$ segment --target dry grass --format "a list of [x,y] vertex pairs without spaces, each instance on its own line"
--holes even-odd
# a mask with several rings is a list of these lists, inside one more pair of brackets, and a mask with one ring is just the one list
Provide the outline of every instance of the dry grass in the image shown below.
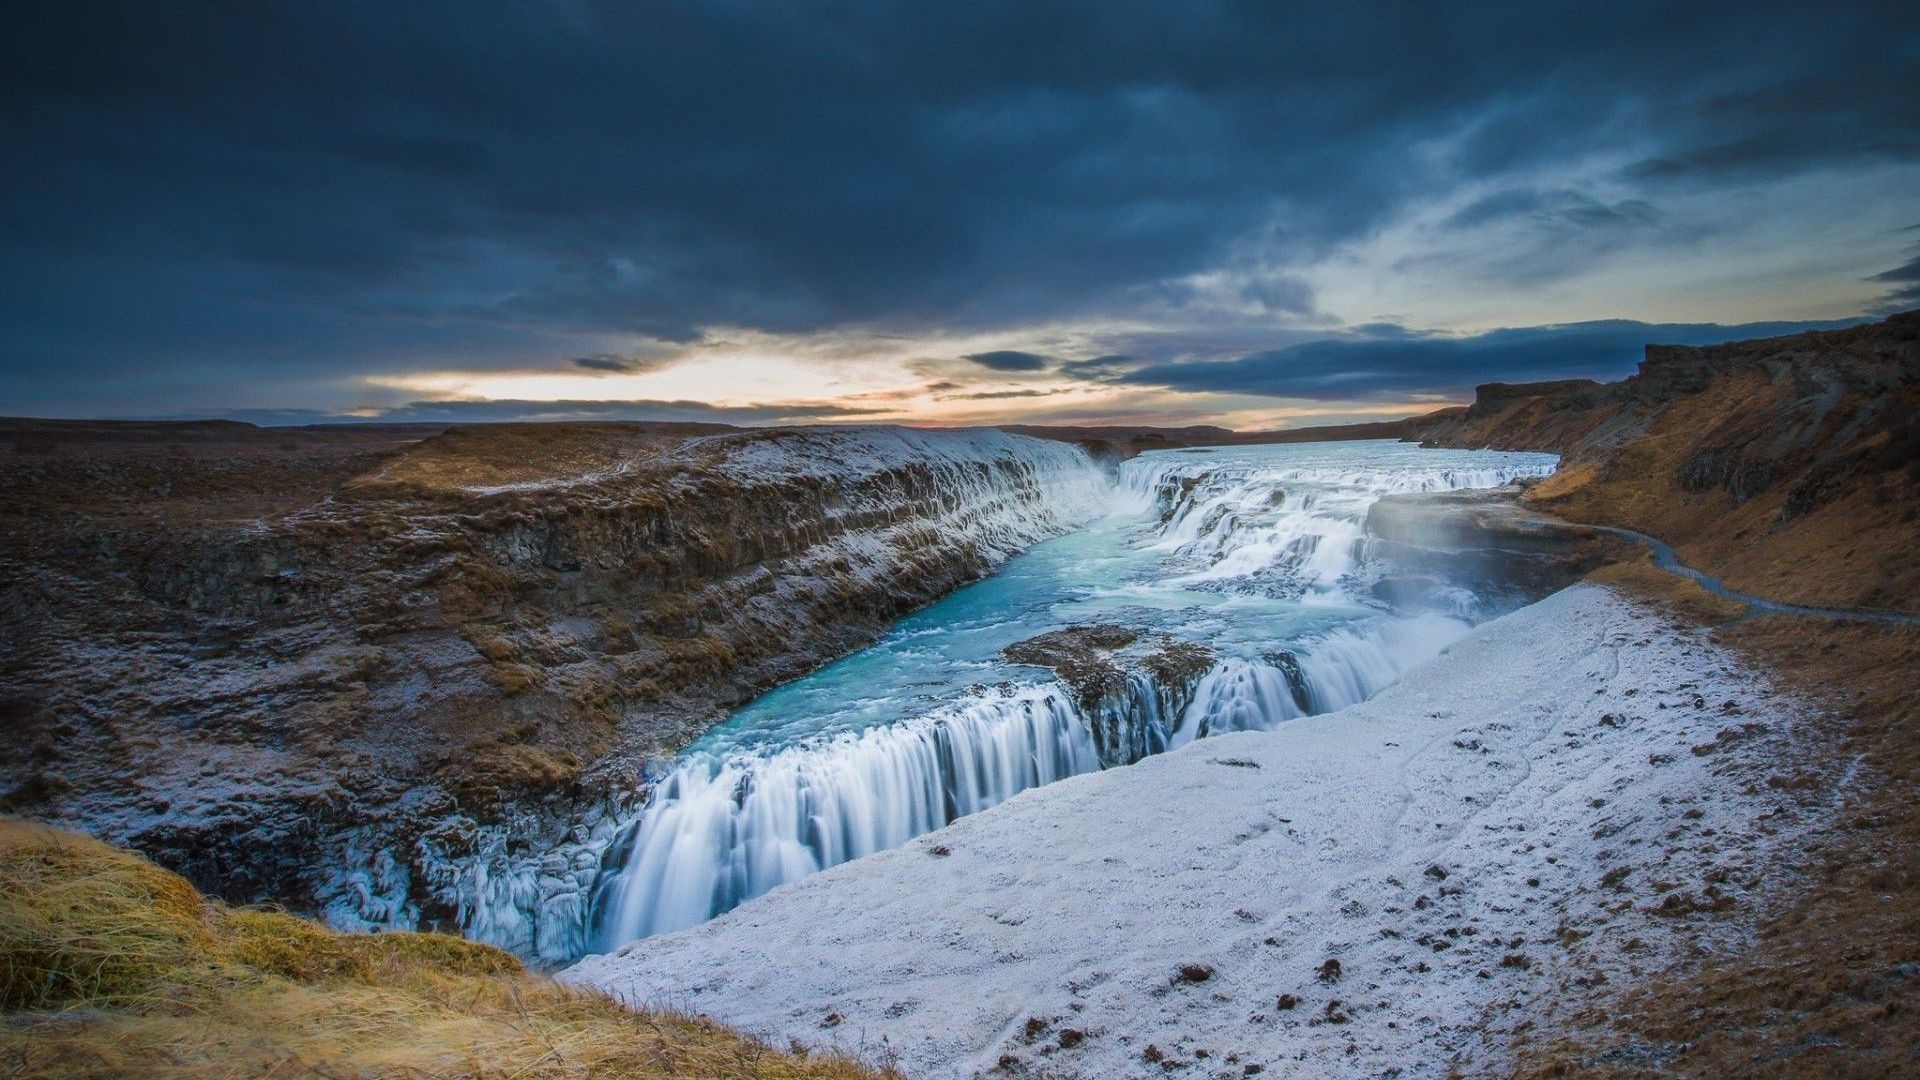
[[[1835,809],[1795,856],[1767,869],[1779,902],[1760,914],[1754,948],[1703,955],[1651,979],[1566,1004],[1558,1042],[1522,1051],[1525,1076],[1920,1076],[1920,802],[1920,628],[1773,615],[1732,623],[1741,607],[1638,559],[1592,576],[1698,625],[1816,708],[1803,719],[1803,751],[1773,760],[1759,782]],[[1627,526],[1667,539],[1685,562],[1719,576],[1734,588],[1791,602],[1915,611],[1920,579],[1920,397],[1914,380],[1920,321],[1911,313],[1875,327],[1707,349],[1704,388],[1603,395],[1590,417],[1533,415],[1492,418],[1503,430],[1467,431],[1468,441],[1502,436],[1505,445],[1552,445],[1576,451],[1558,473],[1528,489],[1527,503],[1571,520]]]
[[1787,477],[1740,502],[1723,489],[1687,490],[1680,479],[1688,462],[1767,430],[1789,411],[1790,390],[1755,373],[1718,381],[1713,392],[1686,396],[1668,404],[1645,432],[1599,457],[1579,459],[1527,491],[1528,504],[1573,521],[1622,525],[1655,535],[1672,544],[1684,562],[1719,576],[1731,587],[1787,602],[1911,611],[1920,592],[1920,561],[1911,557],[1920,541],[1920,466],[1909,468],[1886,432],[1874,433],[1833,454],[1840,471],[1822,482],[1823,500],[1798,513],[1788,512],[1795,491],[1822,470],[1811,450],[1780,465]]
[[628,1011],[605,997],[564,987],[529,973],[504,952],[452,937],[428,934],[343,935],[280,912],[234,909],[204,900],[186,881],[131,853],[70,833],[0,818],[0,977],[7,1014],[0,1024],[0,1073],[12,1077],[180,1077],[345,1076],[818,1078],[833,1080],[889,1076],[844,1060],[783,1052],[693,1017]]
[[[1761,918],[1757,946],[1743,953],[1715,955],[1584,1004],[1568,1018],[1575,1034],[1527,1053],[1522,1074],[1530,1077],[1773,1076],[1872,1077],[1920,1074],[1920,812],[1911,795],[1920,785],[1920,629],[1772,615],[1730,625],[1743,606],[1658,570],[1645,557],[1599,570],[1592,576],[1700,626],[1807,700],[1819,703],[1828,754],[1778,762],[1767,783],[1812,793],[1845,791],[1841,808],[1792,864],[1771,868],[1788,883],[1783,904]],[[1735,506],[1723,492],[1686,493],[1670,479],[1706,431],[1737,407],[1765,415],[1770,407],[1756,387],[1743,398],[1686,400],[1605,463],[1585,461],[1534,487],[1528,500],[1577,520],[1627,524],[1674,540],[1686,561],[1723,576],[1731,585],[1790,600],[1913,609],[1916,486],[1909,472],[1858,475],[1839,496],[1783,524],[1784,491],[1774,490]]]

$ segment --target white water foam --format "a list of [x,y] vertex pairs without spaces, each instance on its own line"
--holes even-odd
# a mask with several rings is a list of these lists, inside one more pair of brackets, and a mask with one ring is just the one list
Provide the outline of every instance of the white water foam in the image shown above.
[[898,845],[962,816],[999,804],[1018,792],[1100,767],[1088,729],[1061,686],[1046,684],[991,692],[916,721],[841,736],[762,757],[688,758],[658,785],[653,799],[635,827],[623,870],[609,883],[600,937],[605,946],[700,923],[776,886],[855,858]]
[[[1257,459],[1243,460],[1212,454],[1155,454],[1129,461],[1121,470],[1118,487],[1139,511],[1159,514],[1162,521],[1155,543],[1186,571],[1174,579],[1189,586],[1260,592],[1310,602],[1342,599],[1340,580],[1355,569],[1364,553],[1366,509],[1386,495],[1497,487],[1518,479],[1551,474],[1556,459],[1540,454],[1505,454],[1495,463],[1473,466],[1429,464],[1410,459],[1403,467],[1363,467],[1336,462],[1298,464]],[[1380,457],[1406,458],[1406,447],[1389,443],[1376,451]]]
[[[703,922],[775,887],[899,844],[1031,789],[1111,764],[1126,764],[1211,733],[1270,729],[1291,718],[1357,704],[1471,629],[1466,623],[1434,614],[1339,628],[1297,650],[1297,691],[1282,664],[1224,660],[1199,681],[1184,709],[1169,717],[1164,689],[1137,675],[1127,693],[1100,703],[1091,717],[1056,682],[997,689],[911,722],[842,735],[763,756],[687,757],[656,786],[653,798],[613,856],[622,866],[607,882],[596,940],[602,949]],[[1091,734],[1101,724],[1122,750],[1104,762]]]

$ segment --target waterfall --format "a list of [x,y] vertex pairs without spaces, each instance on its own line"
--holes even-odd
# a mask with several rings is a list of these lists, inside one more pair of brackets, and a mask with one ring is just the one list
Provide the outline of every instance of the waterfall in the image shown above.
[[600,941],[609,949],[631,939],[698,924],[776,886],[855,858],[904,843],[964,815],[993,806],[1022,791],[1100,767],[1087,725],[1062,687],[1047,684],[991,691],[922,719],[781,750],[767,756],[689,756],[656,785],[653,798],[621,845],[625,866],[609,880],[602,898]]
[[1027,790],[1099,768],[1126,764],[1215,732],[1270,729],[1285,720],[1358,703],[1468,630],[1466,623],[1435,615],[1407,619],[1381,618],[1334,630],[1272,661],[1224,660],[1191,686],[1166,686],[1144,673],[1133,673],[1126,689],[1083,710],[1058,683],[996,688],[916,720],[757,755],[685,756],[655,787],[651,801],[609,853],[618,870],[604,878],[598,901],[598,946],[607,950],[639,937],[697,925],[771,889],[854,858],[891,848]]
[[[1553,459],[1540,455],[1428,452],[1388,444],[1353,447],[1337,450],[1149,455],[1123,464],[1107,503],[1126,522],[1098,558],[1144,558],[1134,589],[1157,589],[1170,606],[1133,609],[1152,626],[1152,611],[1192,611],[1196,591],[1255,598],[1240,610],[1308,613],[1299,622],[1246,626],[1205,672],[1176,676],[1139,662],[1097,700],[1081,702],[1061,682],[1032,682],[1032,671],[967,659],[980,681],[1003,679],[915,715],[828,734],[806,734],[810,705],[771,726],[793,736],[688,752],[655,778],[645,804],[623,822],[607,844],[585,917],[544,940],[591,941],[596,949],[698,924],[785,883],[910,840],[1032,788],[1098,769],[1121,766],[1220,732],[1270,729],[1296,717],[1336,710],[1367,699],[1471,629],[1459,613],[1386,613],[1347,593],[1366,559],[1366,510],[1382,495],[1493,486],[1552,471]],[[1024,616],[1010,594],[1007,621],[1038,631],[1059,626],[1045,607]],[[1203,616],[1186,639],[1210,641],[1219,617]],[[1080,498],[1075,469],[1050,470]],[[957,638],[979,630],[963,614],[954,616]],[[937,636],[946,630],[922,626],[915,634]],[[1353,467],[1359,454],[1379,467]],[[1027,590],[1041,583],[1014,575]]]
[[1464,620],[1433,613],[1401,618],[1383,618],[1340,627],[1328,632],[1316,647],[1305,651],[1298,657],[1311,713],[1333,711],[1364,701],[1391,685],[1405,671],[1438,655],[1448,645],[1466,634],[1472,628]]
[[[1404,468],[1357,468],[1349,464],[1277,464],[1258,460],[1237,460],[1213,454],[1158,454],[1135,459],[1124,464],[1117,481],[1122,497],[1138,512],[1159,516],[1154,542],[1182,572],[1172,579],[1188,587],[1260,594],[1312,602],[1344,599],[1340,581],[1357,568],[1364,554],[1366,509],[1385,495],[1496,487],[1516,479],[1548,475],[1555,460],[1545,455],[1506,455],[1500,463],[1465,467],[1411,462]],[[1406,455],[1396,443],[1375,450],[1381,458]]]
[[1286,720],[1308,714],[1309,691],[1298,679],[1298,667],[1290,673],[1280,664],[1234,658],[1217,666],[1204,677],[1195,691],[1194,715],[1182,725],[1176,745],[1209,735],[1233,731],[1264,730]]
[[1194,690],[1193,686],[1170,686],[1144,672],[1130,672],[1123,687],[1099,700],[1083,721],[1091,731],[1101,766],[1126,765],[1167,749],[1175,742],[1181,721]]
[[1387,687],[1408,669],[1430,659],[1471,630],[1465,621],[1434,613],[1410,617],[1382,617],[1332,629],[1311,643],[1261,659],[1233,658],[1216,665],[1198,684],[1173,742],[1175,746],[1207,735],[1235,731],[1268,730],[1289,719],[1333,711],[1364,701]]

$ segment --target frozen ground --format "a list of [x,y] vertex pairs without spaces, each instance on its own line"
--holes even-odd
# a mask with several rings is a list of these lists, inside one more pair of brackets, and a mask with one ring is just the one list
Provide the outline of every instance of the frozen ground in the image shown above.
[[900,847],[782,887],[712,922],[585,960],[562,977],[603,987],[630,1001],[690,1009],[771,1037],[894,1060],[912,1077],[1051,1076],[1424,1075],[1498,1068],[1513,1033],[1550,1034],[1556,1003],[1673,961],[1706,938],[1741,934],[1766,890],[1765,867],[1813,811],[1757,779],[1765,759],[1794,751],[1796,706],[1713,644],[1599,587],[1579,586],[1484,626],[1370,702],[1265,732],[1222,735],[1125,767],[1042,787]]

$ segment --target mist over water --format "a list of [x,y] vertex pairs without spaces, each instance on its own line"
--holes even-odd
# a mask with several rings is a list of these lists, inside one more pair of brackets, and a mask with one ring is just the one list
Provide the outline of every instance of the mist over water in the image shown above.
[[[1386,494],[1487,487],[1552,472],[1557,459],[1547,454],[1430,450],[1383,441],[1155,452],[1122,464],[1103,512],[1081,529],[1012,558],[999,572],[906,619],[878,643],[754,701],[687,749],[656,781],[650,800],[612,845],[579,945],[594,950],[697,924],[779,885],[906,841],[1037,786],[1130,761],[1222,731],[1257,730],[1365,700],[1469,630],[1477,606],[1465,595],[1446,611],[1391,612],[1372,600],[1367,585],[1366,509]],[[1212,668],[1190,685],[1167,686],[1140,672],[1089,710],[1047,670],[1008,663],[999,655],[1008,646],[1049,631],[1092,622],[1115,623],[1202,644],[1217,654]]]

